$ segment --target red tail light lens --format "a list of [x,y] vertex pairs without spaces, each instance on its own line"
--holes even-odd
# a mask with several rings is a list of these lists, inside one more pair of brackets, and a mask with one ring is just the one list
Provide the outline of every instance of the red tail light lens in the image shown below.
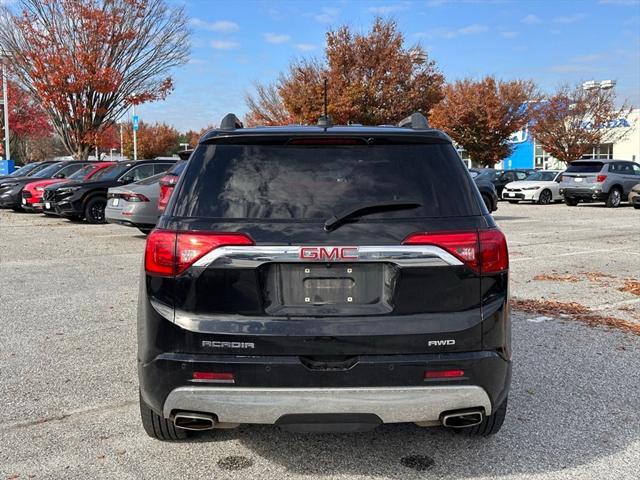
[[221,372],[193,372],[192,376],[193,380],[207,381],[218,383],[234,383],[235,381],[233,373]]
[[158,205],[158,209],[160,212],[164,211],[167,205],[170,198],[172,192],[179,178],[176,174],[166,174],[161,178],[159,183],[160,187],[160,191]]
[[596,183],[602,183],[606,180],[607,176],[608,175],[597,175],[596,179]]
[[478,239],[476,231],[470,232],[449,232],[427,233],[416,233],[412,234],[404,240],[403,244],[416,245],[432,245],[440,247],[452,254],[476,271],[478,267]]
[[500,272],[508,269],[508,252],[505,235],[498,229],[466,232],[438,232],[432,233],[422,232],[411,234],[404,240],[403,245],[431,245],[439,247],[449,252],[475,271],[483,274]]
[[430,379],[453,378],[458,378],[464,376],[464,370],[455,369],[457,370],[447,370],[427,371],[423,374],[425,379]]
[[148,235],[145,252],[145,269],[147,273],[162,276],[170,276],[177,275],[185,271],[199,259],[216,248],[233,245],[254,245],[253,240],[245,234],[239,233],[216,233],[178,232],[162,230],[154,230]]

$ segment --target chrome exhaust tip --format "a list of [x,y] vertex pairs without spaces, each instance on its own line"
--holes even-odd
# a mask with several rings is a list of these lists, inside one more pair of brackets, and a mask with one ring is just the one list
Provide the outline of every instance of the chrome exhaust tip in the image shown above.
[[483,410],[475,409],[448,413],[442,415],[441,420],[443,426],[451,428],[466,428],[476,426],[483,422],[484,414]]
[[214,429],[217,422],[212,415],[190,412],[178,412],[173,418],[173,422],[176,428],[193,431],[202,431]]

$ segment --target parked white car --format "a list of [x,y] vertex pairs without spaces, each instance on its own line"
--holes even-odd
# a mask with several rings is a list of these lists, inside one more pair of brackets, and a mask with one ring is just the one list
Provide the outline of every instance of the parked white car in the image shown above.
[[541,170],[532,174],[525,180],[508,183],[503,190],[502,195],[502,199],[513,203],[517,203],[521,201],[528,201],[535,202],[539,204],[548,204],[553,202],[562,201],[563,197],[560,193],[559,184],[561,180],[563,172],[558,170]]

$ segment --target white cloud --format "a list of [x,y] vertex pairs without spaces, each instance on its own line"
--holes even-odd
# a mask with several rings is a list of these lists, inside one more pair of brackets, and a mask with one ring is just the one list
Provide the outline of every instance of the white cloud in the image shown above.
[[289,41],[291,37],[290,36],[285,34],[265,33],[263,36],[266,42],[273,44],[280,44],[285,43]]
[[526,24],[534,24],[541,23],[542,21],[539,17],[533,14],[528,14],[528,15],[524,17],[521,21]]
[[585,18],[587,16],[583,13],[579,13],[577,14],[565,16],[559,16],[554,18],[552,21],[556,23],[569,24],[577,22]]
[[600,54],[593,53],[595,54],[589,54],[585,55],[577,56],[572,59],[572,62],[576,62],[587,63],[599,61],[603,59],[603,56]]
[[190,21],[191,25],[195,27],[218,32],[223,33],[229,33],[238,31],[240,28],[238,24],[234,22],[230,21],[221,20],[221,21],[208,22],[197,18],[191,18]]
[[476,34],[485,32],[489,30],[488,26],[480,24],[474,24],[458,29],[458,33],[462,34],[463,35]]
[[314,18],[317,22],[324,23],[331,23],[337,20],[340,13],[339,9],[331,7],[325,7],[318,13],[313,13],[309,15]]
[[560,73],[583,73],[591,70],[587,66],[578,64],[569,63],[565,64],[553,66],[549,69],[553,72]]
[[401,3],[380,6],[370,7],[368,11],[377,15],[385,16],[391,14],[395,12],[405,11],[409,9],[409,2],[403,2]]
[[298,51],[306,52],[315,50],[317,47],[316,45],[307,43],[300,43],[295,45],[296,49],[300,50]]
[[234,41],[214,40],[211,43],[212,48],[219,50],[227,50],[234,49],[240,47],[240,43]]
[[515,31],[505,31],[500,34],[505,38],[513,38],[519,35],[519,32]]

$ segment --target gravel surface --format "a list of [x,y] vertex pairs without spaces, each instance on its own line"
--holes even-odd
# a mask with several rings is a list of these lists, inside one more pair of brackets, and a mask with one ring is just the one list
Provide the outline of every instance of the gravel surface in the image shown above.
[[[388,425],[366,434],[338,435],[303,435],[284,432],[274,427],[247,426],[204,434],[184,443],[162,443],[146,437],[139,422],[135,362],[135,304],[144,238],[134,230],[112,225],[91,226],[54,218],[0,211],[0,403],[0,478],[118,478],[276,478],[528,478],[606,479],[636,478],[640,459],[640,336],[532,314],[514,313],[514,377],[507,418],[501,434],[489,439],[472,439],[440,429],[425,429],[410,425]],[[640,212],[626,208],[509,205],[502,202],[495,217],[509,238],[512,255],[512,292],[514,296],[578,302],[607,314],[638,321],[639,304],[636,295],[618,290],[624,279],[637,278],[640,271]],[[582,278],[575,282],[532,279],[553,272],[560,274],[588,271],[613,275],[600,282]]]

